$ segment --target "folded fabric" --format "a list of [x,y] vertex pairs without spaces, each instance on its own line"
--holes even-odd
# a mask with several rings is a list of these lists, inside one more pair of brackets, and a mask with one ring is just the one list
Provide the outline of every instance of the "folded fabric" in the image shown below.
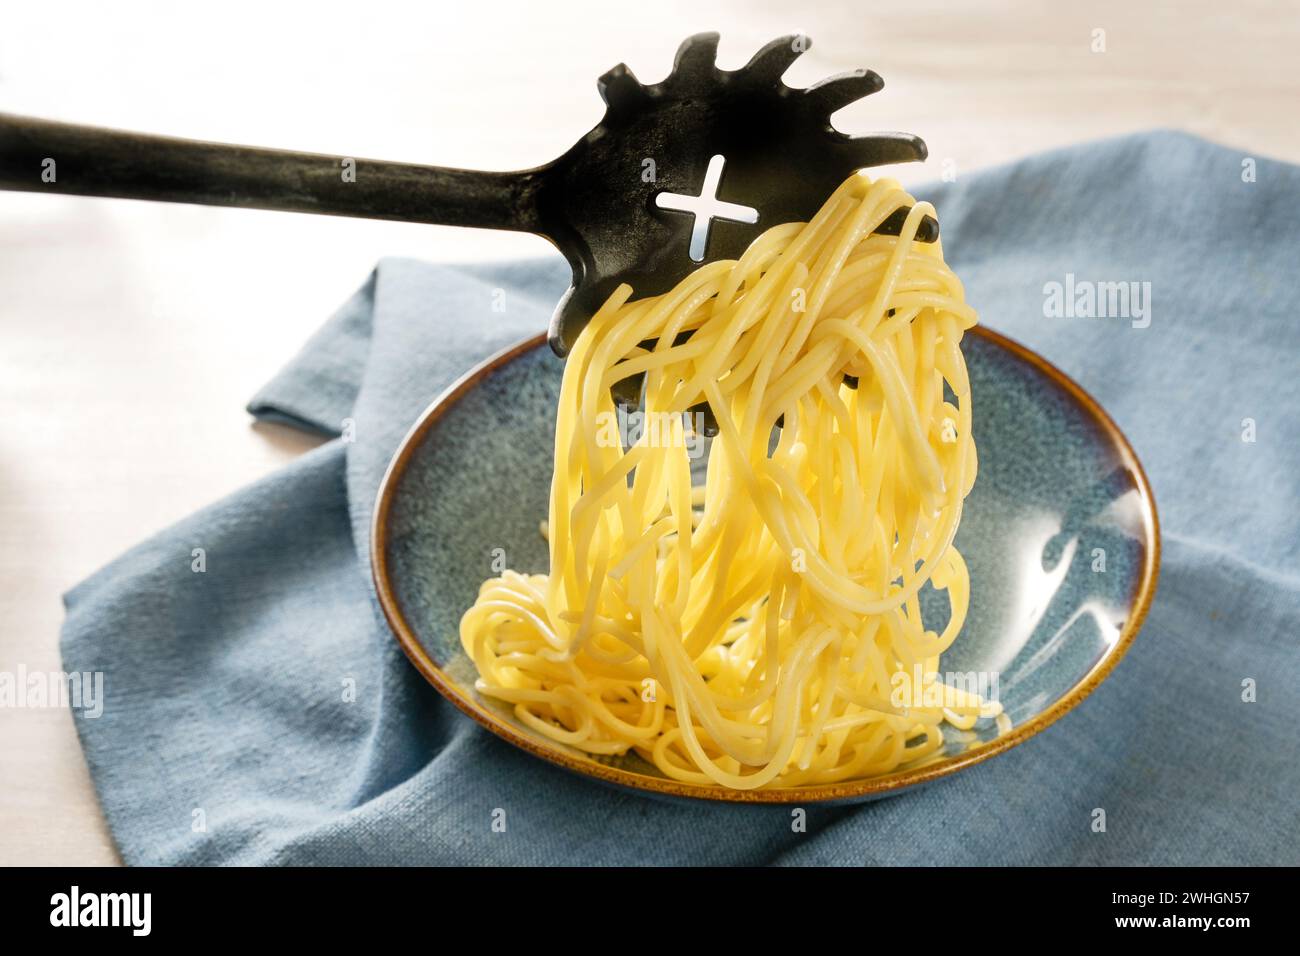
[[[946,254],[985,323],[1037,349],[1100,399],[1136,447],[1152,479],[1165,533],[1160,591],[1131,652],[1093,695],[1053,727],[1008,753],[921,790],[855,807],[807,808],[807,832],[794,832],[790,808],[666,802],[599,786],[517,751],[461,715],[422,680],[401,654],[376,608],[367,566],[368,526],[380,476],[403,435],[430,399],[479,358],[544,327],[568,277],[560,260],[456,267],[388,259],[248,407],[254,415],[337,437],[285,468],[140,545],[68,593],[62,648],[66,670],[104,672],[103,715],[75,717],[91,772],[121,856],[130,864],[1300,864],[1300,745],[1289,721],[1300,680],[1300,508],[1298,257],[1300,250],[1300,169],[1177,133],[1157,132],[1069,148],[917,191],[939,208]],[[1051,303],[1051,283],[1138,282],[1146,313],[1099,319]],[[1106,832],[1093,832],[1093,808],[1106,809]]]

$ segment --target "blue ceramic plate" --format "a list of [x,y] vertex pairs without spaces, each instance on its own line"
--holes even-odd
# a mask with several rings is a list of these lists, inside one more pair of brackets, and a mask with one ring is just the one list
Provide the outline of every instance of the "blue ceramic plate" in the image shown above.
[[522,572],[546,572],[548,552],[538,526],[547,514],[555,411],[563,367],[540,335],[482,363],[435,401],[408,434],[381,484],[372,533],[372,566],[380,602],[396,637],[415,666],[456,706],[493,732],[533,754],[600,781],[670,796],[738,801],[799,803],[866,800],[937,779],[1004,751],[1044,729],[1084,699],[1111,671],[1134,639],[1154,595],[1159,561],[1158,521],[1151,489],[1135,454],[1120,431],[1091,397],[1037,354],[979,326],[962,341],[971,380],[979,472],[955,542],[971,568],[972,596],[967,625],[940,663],[943,671],[997,675],[997,693],[1012,724],[1009,730],[984,720],[968,733],[945,726],[945,749],[926,762],[887,774],[834,784],[741,791],[675,782],[635,755],[612,762],[597,759],[537,734],[515,720],[507,707],[476,694],[474,668],[459,646],[458,624],[501,548],[508,566]]

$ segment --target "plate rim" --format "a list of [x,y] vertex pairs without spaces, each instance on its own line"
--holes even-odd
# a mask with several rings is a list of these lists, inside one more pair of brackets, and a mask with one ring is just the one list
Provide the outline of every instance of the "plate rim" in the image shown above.
[[521,730],[479,702],[466,697],[426,651],[403,614],[396,597],[387,560],[388,526],[395,492],[424,436],[467,391],[494,371],[547,343],[545,331],[506,347],[473,366],[432,400],[403,438],[381,478],[371,519],[369,540],[371,573],[380,608],[397,642],[416,670],[460,711],[511,744],[564,769],[620,787],[672,797],[731,803],[770,804],[830,803],[883,796],[941,779],[1008,751],[1045,730],[1088,697],[1125,656],[1146,619],[1157,588],[1161,556],[1160,522],[1152,487],[1139,458],[1123,432],[1095,398],[1052,363],[1022,343],[979,324],[965,333],[983,338],[1036,368],[1069,394],[1104,433],[1137,479],[1147,546],[1145,560],[1133,594],[1133,609],[1113,646],[1070,691],[1043,712],[1001,736],[942,761],[876,776],[825,784],[740,790],[653,777],[600,763],[593,758],[553,748]]

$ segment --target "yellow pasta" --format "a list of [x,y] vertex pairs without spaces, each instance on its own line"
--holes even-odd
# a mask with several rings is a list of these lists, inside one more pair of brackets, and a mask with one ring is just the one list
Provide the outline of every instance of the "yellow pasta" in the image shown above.
[[[517,719],[540,734],[594,755],[638,754],[675,779],[738,789],[833,782],[881,773],[931,757],[943,746],[942,723],[969,730],[979,718],[1000,716],[998,704],[938,683],[939,656],[957,639],[970,599],[968,569],[952,543],[976,470],[969,387],[960,341],[978,319],[937,243],[915,242],[916,228],[933,207],[913,200],[895,181],[858,174],[845,181],[810,222],[779,225],[763,233],[738,261],[709,262],[664,295],[633,301],[627,285],[616,291],[584,329],[566,362],[558,410],[549,516],[550,575],[505,574],[487,581],[460,624],[462,645],[479,670],[478,692],[512,704]],[[645,373],[639,435],[628,435],[609,393],[615,381]],[[925,629],[918,596],[926,584],[946,594],[952,612],[941,632]],[[700,448],[698,413],[706,403],[720,429],[692,474]],[[872,234],[890,213],[912,207],[899,237]]]

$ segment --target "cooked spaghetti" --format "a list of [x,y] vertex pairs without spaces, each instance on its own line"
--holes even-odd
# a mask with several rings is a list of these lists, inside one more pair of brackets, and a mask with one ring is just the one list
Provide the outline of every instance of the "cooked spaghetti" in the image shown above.
[[[479,671],[478,691],[511,704],[517,719],[540,734],[593,755],[615,756],[634,751],[674,779],[741,789],[832,782],[890,771],[934,755],[943,746],[942,723],[964,729],[1001,712],[997,704],[938,681],[939,656],[958,637],[971,593],[966,565],[952,543],[976,470],[968,377],[959,342],[978,319],[937,243],[918,243],[915,231],[932,206],[912,200],[895,181],[858,174],[845,181],[810,222],[779,225],[764,232],[738,261],[709,262],[664,295],[632,301],[630,287],[621,286],[586,326],[567,359],[557,413],[549,519],[550,575],[505,574],[487,581],[460,624],[462,644]],[[628,436],[609,391],[617,381],[644,374],[640,435]],[[692,454],[704,404],[718,424],[701,481],[693,483]],[[946,594],[949,612],[941,630],[927,630],[920,612],[925,587]],[[872,233],[891,213],[912,207],[898,237]]]

